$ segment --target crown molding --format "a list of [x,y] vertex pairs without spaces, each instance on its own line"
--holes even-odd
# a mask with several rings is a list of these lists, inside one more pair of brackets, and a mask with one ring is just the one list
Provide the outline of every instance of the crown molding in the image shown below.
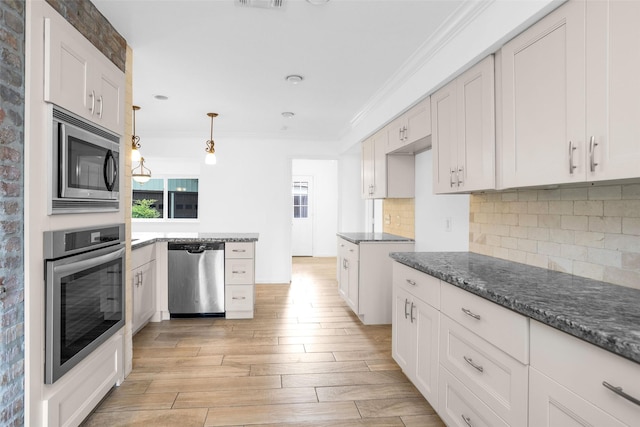
[[[438,28],[398,69],[387,81],[366,103],[349,122],[349,127],[340,133],[345,135],[360,124],[363,119],[382,102],[387,99],[409,79],[421,69],[442,49],[477,17],[489,7],[496,0],[489,0],[483,1],[471,0],[465,2],[451,15]],[[425,94],[421,94],[415,100],[416,102]]]

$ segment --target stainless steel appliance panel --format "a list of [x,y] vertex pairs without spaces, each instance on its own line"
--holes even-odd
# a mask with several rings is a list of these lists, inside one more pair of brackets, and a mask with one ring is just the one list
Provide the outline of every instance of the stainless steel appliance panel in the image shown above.
[[168,301],[169,311],[172,317],[205,315],[223,315],[225,310],[224,303],[224,242],[210,242],[206,243],[168,243],[168,286],[169,290]]

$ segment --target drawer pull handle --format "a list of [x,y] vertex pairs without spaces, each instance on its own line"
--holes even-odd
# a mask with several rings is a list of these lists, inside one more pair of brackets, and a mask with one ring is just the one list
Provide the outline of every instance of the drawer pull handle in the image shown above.
[[473,362],[472,358],[469,358],[465,356],[463,356],[464,360],[470,365],[477,370],[482,373],[484,370],[482,366],[477,364],[474,362]]
[[476,314],[469,310],[463,307],[460,309],[467,315],[477,320],[481,320],[481,316],[477,314]]
[[234,274],[244,274],[247,272],[245,271],[235,271],[235,270],[231,272]]
[[245,297],[232,297],[233,300],[244,300],[247,298]]
[[232,252],[243,253],[247,251],[243,249],[233,249]]
[[408,279],[406,279],[406,282],[411,285],[414,286],[416,286],[416,282],[412,280]]
[[624,392],[622,387],[617,387],[612,385],[605,381],[603,381],[602,384],[603,386],[636,405],[640,406],[640,400],[639,400],[628,394]]
[[405,318],[406,319],[408,318],[409,314],[407,311],[407,307],[409,303],[408,299],[405,299],[405,306],[404,310]]
[[471,418],[469,417],[467,417],[463,414],[461,414],[461,416],[463,420],[466,424],[467,426],[472,427],[473,427],[472,423],[471,422]]

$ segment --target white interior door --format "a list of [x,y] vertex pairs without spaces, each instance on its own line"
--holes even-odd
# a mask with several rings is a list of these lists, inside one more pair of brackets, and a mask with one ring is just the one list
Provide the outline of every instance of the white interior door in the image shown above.
[[313,256],[313,216],[312,212],[313,178],[310,176],[293,176],[292,191],[292,256]]

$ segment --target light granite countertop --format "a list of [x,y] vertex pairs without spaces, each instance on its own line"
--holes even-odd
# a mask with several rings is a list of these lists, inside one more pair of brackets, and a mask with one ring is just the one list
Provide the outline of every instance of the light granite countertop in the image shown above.
[[216,241],[231,242],[254,242],[258,241],[259,233],[218,233],[196,232],[142,232],[140,233],[132,233],[132,249],[136,249],[157,242],[169,242],[173,243],[194,242],[212,242]]
[[640,363],[640,290],[616,285],[468,252],[398,252],[390,254],[391,258],[403,264],[423,272],[517,312],[631,360]]
[[350,242],[355,244],[359,244],[362,242],[414,242],[413,239],[408,238],[387,233],[355,232],[341,232],[336,235]]

